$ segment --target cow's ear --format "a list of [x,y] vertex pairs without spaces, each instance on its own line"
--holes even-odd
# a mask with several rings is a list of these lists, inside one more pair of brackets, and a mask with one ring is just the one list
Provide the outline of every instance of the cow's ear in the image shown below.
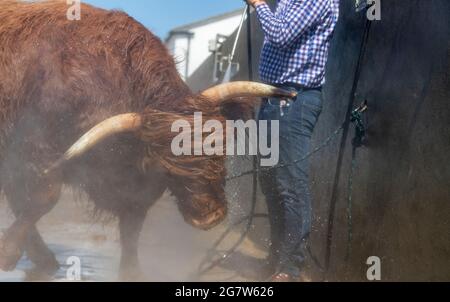
[[243,120],[245,121],[256,118],[256,111],[259,110],[262,98],[252,97],[236,97],[226,102],[221,105],[221,112],[227,120],[232,120],[234,121],[239,120]]

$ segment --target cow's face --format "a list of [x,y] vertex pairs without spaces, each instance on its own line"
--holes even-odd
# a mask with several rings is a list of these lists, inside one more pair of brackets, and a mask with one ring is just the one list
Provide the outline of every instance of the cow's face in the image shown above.
[[207,185],[197,183],[197,184],[184,185],[177,188],[171,188],[177,199],[179,209],[183,216],[186,222],[195,227],[204,230],[211,229],[223,221],[227,213],[227,205],[223,185],[218,183],[211,183]]
[[145,170],[154,170],[157,166],[159,170],[167,175],[165,183],[176,199],[179,210],[185,221],[194,227],[205,230],[210,229],[222,222],[226,216],[227,212],[227,201],[225,195],[225,162],[223,157],[197,157],[181,156],[175,157],[163,158],[159,157],[151,159],[145,157],[144,161],[147,162]]
[[[194,113],[202,110],[203,122],[207,120],[214,120],[220,122],[225,129],[225,118],[215,106],[206,106],[199,108],[190,108],[186,105],[186,112],[180,113],[163,112],[148,107],[141,115],[141,127],[138,135],[145,144],[148,150],[144,159],[144,170],[153,170],[155,166],[161,166],[165,171],[168,179],[169,189],[177,199],[179,209],[186,222],[199,229],[209,229],[220,223],[226,215],[227,207],[224,190],[226,173],[225,168],[225,153],[218,155],[194,154],[194,146],[196,137],[194,127],[196,123]],[[175,138],[186,133],[182,146],[189,144],[191,148],[180,153],[172,148],[178,147],[181,143]],[[186,103],[195,104],[204,104],[208,101],[201,98],[193,99]],[[215,140],[215,144],[222,140],[222,145],[225,151],[224,136],[218,135]],[[177,129],[174,124],[183,120],[183,131]],[[204,139],[212,133],[199,133]]]

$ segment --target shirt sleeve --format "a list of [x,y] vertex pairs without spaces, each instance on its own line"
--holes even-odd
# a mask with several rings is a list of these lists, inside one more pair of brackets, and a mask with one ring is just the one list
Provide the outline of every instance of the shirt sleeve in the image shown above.
[[266,37],[272,44],[278,47],[283,48],[289,47],[300,36],[318,21],[322,16],[326,7],[327,0],[295,0],[283,15],[278,17],[274,14],[266,3],[258,5],[256,8],[257,14]]

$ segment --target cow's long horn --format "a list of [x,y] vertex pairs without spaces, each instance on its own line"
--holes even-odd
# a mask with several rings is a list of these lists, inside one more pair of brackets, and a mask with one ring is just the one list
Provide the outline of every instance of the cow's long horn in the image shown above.
[[117,134],[136,131],[141,127],[142,123],[141,115],[134,113],[130,113],[126,114],[123,114],[112,117],[98,124],[86,133],[74,144],[67,150],[63,156],[48,169],[43,172],[46,174],[58,168],[64,163],[69,161],[82,155],[91,149],[96,145],[107,138]]
[[248,82],[243,81],[239,82],[233,82],[219,85],[208,89],[201,93],[203,96],[211,100],[219,102],[223,102],[238,97],[287,97],[292,98],[296,97],[297,93],[283,89],[260,83],[252,82]]

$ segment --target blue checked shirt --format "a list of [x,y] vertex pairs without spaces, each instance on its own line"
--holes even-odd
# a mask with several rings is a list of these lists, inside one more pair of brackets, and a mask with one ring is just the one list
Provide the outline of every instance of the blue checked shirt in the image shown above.
[[273,84],[295,83],[310,88],[321,87],[325,82],[325,69],[330,43],[339,15],[339,0],[278,0],[277,10],[273,13],[267,4],[257,5],[256,11],[265,35],[265,40],[261,56],[260,75],[262,81]]

